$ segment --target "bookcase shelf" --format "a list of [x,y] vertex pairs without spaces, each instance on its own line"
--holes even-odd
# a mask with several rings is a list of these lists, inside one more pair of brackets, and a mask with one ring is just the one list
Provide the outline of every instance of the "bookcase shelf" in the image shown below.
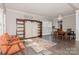
[[[24,39],[26,39],[25,34],[26,36],[27,31],[26,33],[25,29],[26,31],[25,26],[26,26],[25,23],[28,22],[32,23],[36,22],[37,24],[37,28],[34,30],[38,30],[38,35],[37,33],[36,37],[42,37],[42,22],[40,21],[35,20],[23,19],[16,19],[16,35],[18,35],[20,37]],[[30,38],[34,38],[36,36],[32,37],[28,37]],[[21,37],[21,36],[22,36],[23,37]]]

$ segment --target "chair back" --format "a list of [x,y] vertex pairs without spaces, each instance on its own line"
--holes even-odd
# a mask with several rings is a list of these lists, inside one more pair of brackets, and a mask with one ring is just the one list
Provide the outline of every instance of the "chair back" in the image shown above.
[[68,30],[67,28],[67,33],[71,33],[72,29],[70,27]]

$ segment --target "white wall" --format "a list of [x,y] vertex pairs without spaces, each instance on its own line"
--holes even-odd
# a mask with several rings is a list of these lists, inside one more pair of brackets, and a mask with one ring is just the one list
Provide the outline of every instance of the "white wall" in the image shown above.
[[63,27],[65,31],[69,28],[72,28],[73,31],[76,31],[76,17],[73,13],[73,15],[71,15],[64,17],[63,23]]
[[[16,35],[16,20],[17,18],[21,19],[28,18],[32,20],[38,20],[43,22],[43,35],[46,35],[51,34],[52,28],[52,22],[51,22],[47,20],[51,19],[44,16],[37,15],[35,14],[27,13],[20,11],[9,9],[8,8],[6,12],[7,14],[7,32],[12,35]],[[49,31],[48,32],[48,30],[49,30]]]
[[[63,19],[63,28],[65,32],[68,28],[73,28],[71,29],[75,31],[76,29],[76,17],[73,13],[73,15],[64,16]],[[54,19],[53,20],[53,25],[57,27],[55,28],[58,28],[58,23],[56,18]]]
[[76,13],[76,40],[79,41],[79,10],[77,10]]

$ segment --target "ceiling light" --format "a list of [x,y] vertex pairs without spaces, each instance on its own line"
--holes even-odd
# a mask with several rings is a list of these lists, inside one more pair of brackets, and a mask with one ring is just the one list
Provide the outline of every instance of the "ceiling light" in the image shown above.
[[63,17],[62,15],[58,15],[58,19],[57,17],[58,21],[60,21],[64,18]]

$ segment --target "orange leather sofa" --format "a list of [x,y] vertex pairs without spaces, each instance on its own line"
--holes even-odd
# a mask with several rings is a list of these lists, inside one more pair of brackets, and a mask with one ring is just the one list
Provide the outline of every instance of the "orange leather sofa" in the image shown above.
[[25,47],[23,43],[19,38],[20,37],[14,37],[16,36],[13,37],[11,36],[7,33],[3,34],[0,38],[0,49],[2,54],[5,55],[9,55],[14,54],[20,51],[24,51],[22,50],[26,48]]

